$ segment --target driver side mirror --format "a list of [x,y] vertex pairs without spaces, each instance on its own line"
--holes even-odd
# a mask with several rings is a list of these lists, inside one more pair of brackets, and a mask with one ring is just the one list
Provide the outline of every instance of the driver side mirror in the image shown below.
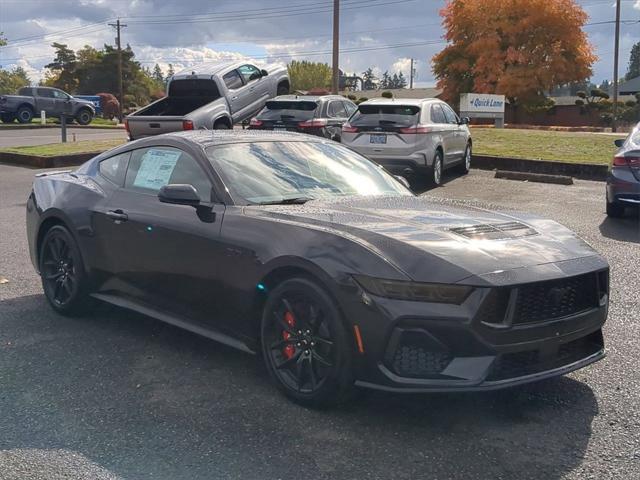
[[625,141],[624,139],[617,139],[615,140],[614,141],[614,145],[619,148],[623,146]]
[[462,117],[459,123],[462,125],[462,124],[467,125],[470,123],[470,118],[468,117]]
[[409,181],[403,176],[399,175],[394,175],[395,178],[408,189],[411,189]]
[[268,76],[268,71],[264,69],[261,69],[260,72],[262,76]]
[[158,194],[159,202],[180,205],[187,205],[196,207],[200,205],[200,199],[195,187],[189,184],[170,184],[168,185],[162,186]]

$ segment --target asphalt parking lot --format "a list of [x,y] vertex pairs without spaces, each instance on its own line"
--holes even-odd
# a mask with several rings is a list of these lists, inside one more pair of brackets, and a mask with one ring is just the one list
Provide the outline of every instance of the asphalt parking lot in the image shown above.
[[377,479],[640,479],[640,284],[640,225],[637,219],[609,220],[604,215],[603,183],[578,181],[571,187],[492,179],[491,173],[474,171],[465,178],[449,178],[444,186],[425,194],[455,198],[491,208],[526,210],[550,217],[575,230],[609,260],[612,268],[611,310],[606,328],[607,359],[568,376],[508,390],[475,394],[405,396],[369,393],[350,406],[331,411],[310,411],[289,403],[270,385],[266,372],[257,359],[145,317],[105,305],[87,318],[71,319],[56,316],[45,303],[39,282],[28,258],[23,211],[34,171],[0,164],[0,275],[10,281],[0,286],[0,479],[288,479]]
[[[0,127],[0,147],[32,146],[49,144],[54,143],[59,143],[61,138],[61,133],[60,128],[46,128],[34,129],[30,128],[10,129]],[[67,140],[72,142],[75,134],[75,141],[121,139],[124,141],[128,138],[125,129],[104,128],[100,129],[76,127],[69,127],[67,130]]]

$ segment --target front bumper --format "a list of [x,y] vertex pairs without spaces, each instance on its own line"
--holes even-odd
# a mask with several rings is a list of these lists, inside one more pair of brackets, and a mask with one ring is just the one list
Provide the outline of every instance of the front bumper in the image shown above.
[[[605,356],[602,327],[606,319],[608,307],[608,269],[566,279],[538,282],[534,285],[550,284],[555,288],[569,288],[556,283],[591,276],[598,296],[570,313],[563,304],[556,312],[562,316],[549,319],[543,318],[532,321],[533,316],[547,312],[530,298],[523,301],[526,291],[538,291],[529,285],[494,288],[477,288],[462,305],[448,305],[388,299],[369,295],[372,300],[368,306],[361,302],[352,302],[346,308],[349,318],[358,318],[357,324],[363,340],[364,353],[356,355],[357,385],[386,391],[407,392],[477,391],[503,388],[565,374],[600,360]],[[510,291],[502,306],[495,306],[495,291]],[[575,297],[576,303],[585,300]],[[575,283],[576,292],[581,287]],[[524,307],[517,302],[526,302]]]

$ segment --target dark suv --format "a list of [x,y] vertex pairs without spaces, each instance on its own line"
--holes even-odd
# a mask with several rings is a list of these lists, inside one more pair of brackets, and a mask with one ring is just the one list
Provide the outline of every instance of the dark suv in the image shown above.
[[339,95],[307,96],[283,95],[266,102],[264,109],[250,121],[249,129],[274,130],[285,130],[311,134],[340,141],[342,126],[357,109],[356,105],[348,99]]

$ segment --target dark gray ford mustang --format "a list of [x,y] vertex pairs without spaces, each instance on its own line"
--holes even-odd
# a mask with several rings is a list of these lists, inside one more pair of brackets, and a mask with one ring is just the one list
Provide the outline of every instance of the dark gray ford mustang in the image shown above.
[[52,307],[61,314],[80,314],[98,299],[140,312],[248,352],[262,353],[275,384],[291,398],[306,405],[321,405],[346,400],[357,386],[404,392],[483,390],[504,387],[567,373],[604,357],[602,330],[608,307],[608,266],[605,260],[567,229],[555,222],[524,214],[498,213],[457,203],[416,196],[379,166],[337,143],[315,137],[288,133],[202,131],[164,135],[132,142],[95,157],[75,171],[38,174],[26,208],[31,259],[41,276],[45,295]]

